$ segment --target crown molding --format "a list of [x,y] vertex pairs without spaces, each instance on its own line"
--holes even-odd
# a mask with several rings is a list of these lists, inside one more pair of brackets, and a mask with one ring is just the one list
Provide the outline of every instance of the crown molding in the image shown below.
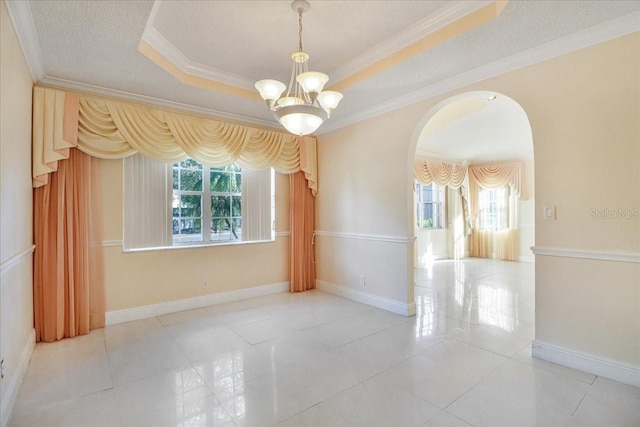
[[114,98],[122,99],[184,112],[190,112],[216,119],[247,125],[251,124],[266,128],[279,130],[277,122],[253,118],[246,116],[221,111],[163,99],[124,91],[57,78],[51,77],[46,77],[39,82],[44,85],[81,92],[90,95],[101,95]]
[[475,0],[463,2],[452,2],[441,8],[438,13],[421,20],[402,31],[361,54],[345,64],[330,71],[331,84],[334,85],[348,77],[368,67],[394,53],[424,38],[434,32],[489,4],[495,2],[484,0]]
[[565,37],[530,49],[479,67],[390,100],[352,115],[330,120],[323,125],[317,135],[322,135],[359,122],[370,119],[397,109],[423,101],[490,78],[531,65],[617,38],[640,30],[640,12],[636,12],[601,24]]
[[469,166],[468,160],[464,159],[454,158],[449,157],[416,148],[415,157],[418,157],[438,160],[443,161],[458,163],[464,166]]
[[32,13],[30,3],[26,1],[5,1],[6,6],[20,45],[25,56],[33,82],[40,82],[46,75],[46,71],[38,36],[36,31]]
[[250,90],[254,90],[254,81],[245,77],[230,73],[192,61],[180,50],[167,39],[155,28],[151,25],[147,25],[141,39],[177,67],[183,73],[223,83],[229,85]]
[[241,76],[195,62],[191,60],[179,49],[174,45],[155,28],[156,17],[163,2],[162,0],[155,0],[144,30],[141,40],[143,41],[165,58],[176,66],[182,73],[199,77],[254,91],[254,81]]

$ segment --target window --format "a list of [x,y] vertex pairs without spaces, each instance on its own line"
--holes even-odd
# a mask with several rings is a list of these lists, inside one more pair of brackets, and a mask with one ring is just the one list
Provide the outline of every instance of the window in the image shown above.
[[273,222],[275,213],[274,174],[272,169],[254,170],[243,170],[237,163],[217,168],[206,166],[190,158],[173,164],[165,164],[151,160],[140,155],[134,155],[124,160],[125,193],[124,214],[124,249],[153,248],[171,246],[247,241],[273,240]]
[[509,228],[509,187],[506,186],[495,189],[480,188],[478,200],[478,213],[479,229],[484,230],[492,230],[497,231]]
[[418,228],[422,228],[426,229],[433,228],[443,228],[443,214],[444,188],[432,183],[428,185],[424,185],[416,182],[416,216]]
[[202,165],[191,159],[172,164],[173,197],[172,201],[173,221],[173,243],[225,241],[242,240],[242,171],[239,165],[234,164],[219,168],[212,168]]

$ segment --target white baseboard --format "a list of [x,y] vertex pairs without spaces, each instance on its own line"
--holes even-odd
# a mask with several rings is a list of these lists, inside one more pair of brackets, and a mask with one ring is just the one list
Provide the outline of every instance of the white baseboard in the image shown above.
[[34,350],[35,344],[35,329],[33,329],[23,349],[15,371],[8,386],[0,407],[0,426],[5,427],[7,426],[11,416],[13,408],[18,396],[23,380],[28,368],[30,360]]
[[289,291],[290,287],[289,282],[282,282],[273,284],[265,285],[225,292],[178,300],[170,301],[162,303],[106,312],[105,319],[106,325],[112,325],[125,322],[149,318],[171,313],[218,304],[231,302]]
[[537,358],[606,378],[623,383],[635,386],[640,388],[640,367],[634,366],[609,359],[599,357],[535,340],[532,342],[532,355]]
[[389,311],[398,314],[406,316],[413,316],[416,312],[416,308],[415,303],[409,304],[364,292],[328,282],[316,280],[316,288],[320,290],[340,296],[349,299]]

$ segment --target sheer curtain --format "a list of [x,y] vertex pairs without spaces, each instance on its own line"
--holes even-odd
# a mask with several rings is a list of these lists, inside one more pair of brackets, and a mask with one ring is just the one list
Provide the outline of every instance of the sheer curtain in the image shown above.
[[519,256],[519,231],[517,227],[518,209],[518,203],[515,196],[508,186],[504,186],[497,189],[488,189],[480,188],[478,192],[478,216],[477,227],[472,231],[469,243],[471,257],[493,258],[505,260],[517,260]]
[[123,241],[125,249],[172,246],[172,213],[171,209],[172,191],[171,164],[158,162],[139,154],[135,154],[124,159],[124,196]]
[[49,175],[49,184],[34,190],[34,232],[36,248],[34,255],[34,321],[37,341],[52,341],[88,333],[92,329],[104,326],[105,318],[104,273],[102,250],[102,228],[97,160],[75,149],[70,149],[68,158],[58,161],[57,171]]

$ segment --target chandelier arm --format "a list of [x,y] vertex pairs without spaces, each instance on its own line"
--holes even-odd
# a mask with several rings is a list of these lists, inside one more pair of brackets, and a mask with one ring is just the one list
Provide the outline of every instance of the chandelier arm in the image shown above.
[[292,68],[289,85],[288,86],[286,94],[286,98],[287,96],[288,98],[293,90],[293,96],[298,97],[295,77],[297,69],[296,64],[295,62],[292,62]]

